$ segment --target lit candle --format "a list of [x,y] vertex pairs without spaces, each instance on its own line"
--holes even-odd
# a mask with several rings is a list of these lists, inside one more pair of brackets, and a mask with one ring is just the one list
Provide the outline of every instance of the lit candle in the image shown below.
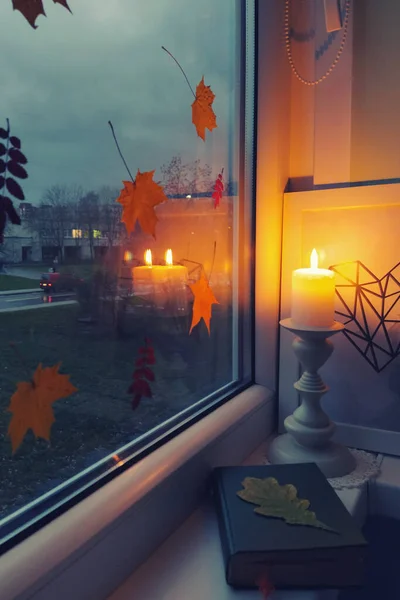
[[160,309],[175,313],[177,312],[182,313],[187,311],[188,302],[187,299],[187,286],[188,272],[185,266],[173,264],[173,258],[171,249],[168,249],[165,256],[166,265],[153,265],[151,250],[146,250],[145,255],[145,266],[135,267],[132,272],[133,278],[133,285],[135,293],[139,295],[147,295],[151,294],[151,299],[155,306]]
[[334,276],[334,272],[330,270],[318,268],[318,254],[314,248],[311,254],[311,267],[299,269],[295,270],[292,275],[292,299],[291,318],[297,324],[312,327],[328,327],[332,326],[334,319],[335,281]]

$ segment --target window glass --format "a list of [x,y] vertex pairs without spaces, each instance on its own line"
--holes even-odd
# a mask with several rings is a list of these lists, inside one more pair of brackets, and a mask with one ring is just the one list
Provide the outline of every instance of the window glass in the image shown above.
[[0,248],[0,331],[1,363],[0,394],[1,526],[11,525],[19,508],[28,519],[33,502],[43,502],[99,465],[117,465],[133,445],[150,438],[249,381],[249,368],[243,369],[241,357],[250,347],[250,327],[242,336],[241,315],[250,309],[249,263],[245,263],[244,199],[242,171],[243,76],[242,37],[243,3],[176,0],[119,1],[71,0],[64,2],[43,1],[46,16],[13,10],[11,0],[0,5],[0,26],[4,51],[1,55],[0,175],[3,236]]

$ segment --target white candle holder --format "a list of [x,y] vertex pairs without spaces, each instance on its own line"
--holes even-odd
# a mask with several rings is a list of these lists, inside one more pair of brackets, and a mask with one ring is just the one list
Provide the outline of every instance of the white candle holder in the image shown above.
[[298,325],[291,318],[280,321],[280,325],[296,335],[293,344],[294,353],[304,368],[301,378],[294,385],[301,398],[301,404],[284,422],[287,433],[276,438],[270,446],[268,459],[272,464],[315,462],[327,478],[340,477],[349,473],[355,468],[355,459],[347,447],[335,443],[331,439],[335,429],[335,425],[323,410],[320,403],[322,397],[329,389],[324,383],[318,372],[332,354],[334,347],[329,338],[345,328],[342,324],[335,321],[331,327],[325,328],[316,328]]

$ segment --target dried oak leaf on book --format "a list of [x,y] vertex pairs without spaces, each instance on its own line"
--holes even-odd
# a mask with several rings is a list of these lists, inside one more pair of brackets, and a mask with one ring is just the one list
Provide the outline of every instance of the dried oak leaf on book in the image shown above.
[[155,213],[154,207],[161,203],[166,202],[168,199],[162,186],[153,181],[154,170],[142,173],[138,170],[136,177],[134,182],[128,181],[123,181],[124,186],[117,200],[123,207],[123,212],[121,221],[125,224],[128,234],[133,233],[137,220],[143,232],[152,235],[155,239],[155,229],[158,219]]
[[190,328],[189,335],[195,326],[203,319],[210,335],[210,324],[212,313],[212,304],[219,304],[215,297],[213,292],[206,277],[203,272],[200,279],[194,283],[189,285],[189,286],[194,296],[194,298],[191,327]]
[[198,136],[205,141],[205,133],[207,128],[210,132],[217,127],[216,116],[213,110],[212,105],[215,98],[215,94],[212,91],[210,86],[206,86],[204,82],[204,75],[196,88],[195,100],[192,104],[192,123],[195,125]]
[[[19,10],[33,28],[37,29],[36,20],[39,15],[47,16],[46,15],[43,4],[43,0],[12,0],[13,10]],[[63,6],[71,13],[67,0],[53,0],[54,4],[59,4]]]
[[242,483],[244,489],[237,492],[237,495],[243,500],[250,503],[259,505],[253,512],[268,517],[284,519],[289,524],[310,526],[334,532],[334,530],[325,524],[318,520],[314,512],[309,510],[310,502],[305,499],[301,499],[297,497],[297,488],[291,484],[280,485],[276,479],[271,477],[263,479],[250,477],[246,477]]
[[11,439],[13,455],[22,442],[28,430],[32,429],[35,436],[50,441],[51,426],[55,421],[52,405],[57,400],[65,398],[78,391],[69,380],[70,375],[63,375],[59,373],[61,362],[51,367],[43,367],[39,364],[30,382],[23,381],[18,383],[16,392],[12,395],[8,409],[12,416],[8,429],[8,434]]

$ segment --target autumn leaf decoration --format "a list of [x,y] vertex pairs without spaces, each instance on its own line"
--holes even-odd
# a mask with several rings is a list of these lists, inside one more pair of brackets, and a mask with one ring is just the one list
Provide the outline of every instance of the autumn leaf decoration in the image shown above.
[[236,493],[243,500],[250,503],[258,505],[253,511],[261,516],[283,519],[290,525],[296,525],[309,526],[335,532],[329,526],[318,520],[315,513],[309,509],[311,503],[306,499],[300,499],[297,495],[297,490],[295,486],[291,484],[280,485],[278,481],[272,477],[261,479],[251,477],[247,477],[242,481],[243,489]]
[[30,382],[24,381],[17,383],[17,391],[12,395],[8,409],[12,416],[8,429],[8,434],[11,439],[13,455],[19,447],[30,428],[35,436],[50,441],[51,426],[55,421],[52,405],[57,400],[65,398],[78,391],[69,380],[70,375],[63,375],[59,373],[61,362],[51,367],[43,367],[39,364]]
[[[36,20],[39,15],[47,16],[44,10],[43,0],[12,0],[13,9],[20,11],[32,27],[35,29],[37,29]],[[59,4],[66,8],[69,12],[73,12],[69,8],[67,0],[53,0],[54,4]]]
[[223,175],[224,170],[223,167],[217,178],[215,182],[212,198],[214,199],[214,208],[217,208],[220,204],[224,190]]
[[213,292],[210,287],[209,282],[203,270],[199,279],[199,280],[189,286],[194,296],[192,319],[191,325],[189,333],[190,334],[195,326],[199,324],[202,318],[210,336],[210,324],[212,313],[212,304],[219,304],[215,297]]
[[142,231],[156,238],[155,230],[158,219],[154,210],[155,206],[168,200],[165,194],[163,187],[153,180],[155,170],[141,173],[139,169],[134,179],[124,158],[118,143],[112,123],[108,121],[119,153],[132,181],[123,181],[124,187],[116,201],[123,206],[122,220],[129,235],[134,231],[137,222],[139,222]]
[[135,362],[135,368],[133,374],[133,381],[128,389],[128,393],[133,395],[132,400],[132,409],[134,410],[139,406],[140,402],[143,397],[150,398],[152,397],[152,391],[149,382],[154,382],[155,376],[151,366],[153,366],[156,362],[150,338],[145,338],[145,345],[139,348],[139,356]]
[[7,218],[14,224],[21,225],[21,220],[17,212],[14,207],[12,200],[5,194],[8,193],[16,198],[23,201],[25,197],[22,188],[15,178],[20,179],[26,179],[28,175],[23,165],[27,164],[27,159],[21,151],[21,142],[19,138],[11,135],[9,118],[7,120],[7,129],[0,128],[0,227],[0,243],[3,243],[3,236],[6,224]]
[[175,57],[162,45],[162,49],[173,59],[180,69],[194,97],[194,101],[192,104],[192,122],[195,126],[198,136],[205,141],[206,130],[207,128],[210,132],[217,127],[216,116],[213,110],[212,106],[215,96],[210,86],[205,85],[204,75],[196,88],[196,94],[194,91],[182,67]]
[[272,583],[266,575],[264,575],[259,581],[258,583],[259,589],[262,594],[262,599],[267,600],[275,589],[273,584]]

